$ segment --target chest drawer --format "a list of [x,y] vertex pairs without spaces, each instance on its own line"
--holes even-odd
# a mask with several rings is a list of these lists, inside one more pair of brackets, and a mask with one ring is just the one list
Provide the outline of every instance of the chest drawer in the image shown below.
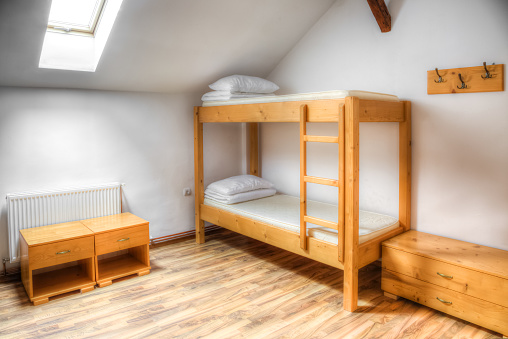
[[95,245],[96,255],[105,254],[142,245],[149,243],[149,226],[147,224],[133,227],[123,228],[118,230],[96,234],[95,237]]
[[383,247],[383,268],[395,272],[401,273],[408,276],[478,298],[508,307],[508,280],[484,273],[414,254],[384,246]]
[[65,263],[82,259],[89,258],[94,256],[94,236],[88,236],[86,237],[61,241],[47,244],[30,247],[28,250],[29,265],[31,270]]
[[477,298],[417,279],[397,273],[384,270],[382,272],[382,289],[388,292],[416,302],[448,314],[468,321],[474,323],[501,333],[508,333],[508,308]]

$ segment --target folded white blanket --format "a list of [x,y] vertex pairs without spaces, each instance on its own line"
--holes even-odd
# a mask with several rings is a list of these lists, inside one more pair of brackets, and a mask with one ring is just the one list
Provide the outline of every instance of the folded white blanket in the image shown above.
[[201,97],[202,101],[223,101],[238,98],[246,98],[257,97],[270,96],[274,96],[274,94],[273,93],[265,94],[258,93],[238,92],[232,92],[224,90],[225,91],[214,91],[206,93]]
[[275,195],[276,194],[276,190],[272,188],[267,188],[265,189],[259,189],[251,191],[239,193],[238,194],[226,195],[207,189],[205,191],[205,198],[211,199],[225,204],[233,204],[248,201]]

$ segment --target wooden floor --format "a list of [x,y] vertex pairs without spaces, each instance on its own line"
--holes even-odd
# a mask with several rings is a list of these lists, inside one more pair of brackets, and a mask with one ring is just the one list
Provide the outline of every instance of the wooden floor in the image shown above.
[[380,266],[371,264],[360,271],[360,309],[353,314],[342,310],[342,288],[343,272],[336,269],[225,230],[219,230],[207,236],[207,243],[199,245],[190,240],[151,249],[152,274],[124,280],[88,293],[66,296],[39,306],[31,306],[18,276],[14,275],[0,280],[0,338],[33,338],[37,337],[72,338],[94,337],[101,338],[264,338],[499,338],[498,334],[405,300],[394,301],[383,296],[380,287]]

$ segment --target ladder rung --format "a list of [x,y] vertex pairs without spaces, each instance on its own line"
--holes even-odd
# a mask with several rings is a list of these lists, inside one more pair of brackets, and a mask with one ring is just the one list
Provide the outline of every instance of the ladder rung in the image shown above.
[[339,187],[339,181],[334,179],[330,179],[317,177],[309,176],[304,176],[304,182],[313,183],[317,184],[326,185],[330,186]]
[[338,223],[331,222],[326,220],[309,216],[304,216],[304,221],[309,223],[318,225],[329,228],[333,229],[338,230],[339,226]]
[[313,142],[332,143],[339,143],[339,139],[338,137],[328,136],[319,136],[305,135],[304,137],[304,141],[309,142]]

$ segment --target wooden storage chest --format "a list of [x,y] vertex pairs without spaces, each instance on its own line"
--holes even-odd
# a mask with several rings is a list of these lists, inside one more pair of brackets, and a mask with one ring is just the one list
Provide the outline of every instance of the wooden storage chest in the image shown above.
[[382,289],[390,295],[400,296],[500,333],[506,336],[508,332],[508,252],[497,249],[411,230],[405,233],[383,242],[382,249]]

